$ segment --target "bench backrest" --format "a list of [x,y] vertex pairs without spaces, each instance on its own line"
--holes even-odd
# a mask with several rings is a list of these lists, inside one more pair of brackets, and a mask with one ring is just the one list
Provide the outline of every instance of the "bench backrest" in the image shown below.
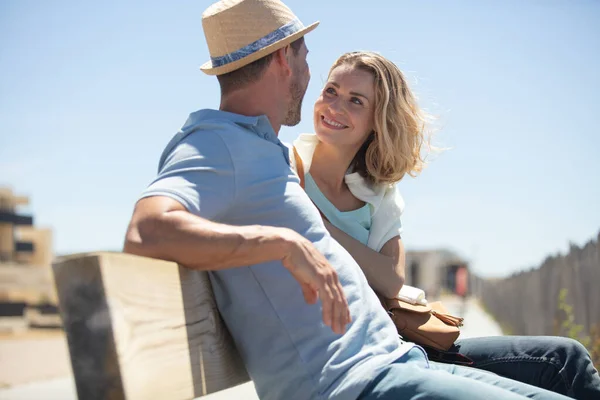
[[53,265],[61,313],[67,337],[77,391],[79,399],[192,399],[248,381],[248,375],[227,329],[218,312],[207,273],[188,269],[174,263],[119,253],[102,252],[76,255],[60,258]]

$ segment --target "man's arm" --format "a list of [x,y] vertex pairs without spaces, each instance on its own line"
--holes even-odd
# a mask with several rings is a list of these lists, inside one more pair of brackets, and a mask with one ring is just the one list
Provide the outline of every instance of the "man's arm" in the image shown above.
[[178,202],[170,198],[161,196],[143,198],[137,204],[126,237],[124,251],[133,254],[175,261],[189,268],[204,270],[217,270],[254,264],[283,258],[286,246],[284,229],[259,226],[249,226],[239,227],[215,223],[190,213]]
[[347,302],[335,270],[310,242],[291,229],[265,226],[232,226],[213,222],[189,213],[182,204],[168,197],[162,196],[152,196],[140,200],[137,204],[127,231],[124,248],[125,252],[138,255],[174,261],[193,269],[206,270],[217,270],[250,265],[279,259],[299,283],[307,303],[312,304],[320,298],[323,309],[323,321],[337,333],[344,333],[346,324],[351,321]]

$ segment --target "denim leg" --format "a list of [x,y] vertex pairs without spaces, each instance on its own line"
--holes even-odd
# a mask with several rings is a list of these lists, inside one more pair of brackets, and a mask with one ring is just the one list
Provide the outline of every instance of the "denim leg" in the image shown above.
[[583,345],[576,341],[568,338],[547,336],[499,336],[459,340],[451,351],[457,351],[471,358],[474,362],[473,367],[495,373],[502,376],[579,399],[600,399],[600,377],[593,365],[589,354]]
[[[450,364],[446,364],[434,362],[430,362],[430,367],[432,370],[448,372],[452,374],[456,377],[465,378],[478,381],[513,394],[517,394],[526,398],[534,399],[538,400],[542,399],[553,400],[570,400],[566,396],[548,390],[490,373],[486,371],[464,366],[459,366]],[[488,399],[480,394],[472,398]],[[470,385],[473,383],[467,383]],[[495,399],[495,397],[490,398]]]
[[387,367],[359,396],[359,400],[452,400],[475,399],[512,400],[532,398],[530,399],[566,400],[567,398],[561,395],[472,368],[428,362],[422,354],[420,359],[416,357],[411,357],[407,360],[403,358]]

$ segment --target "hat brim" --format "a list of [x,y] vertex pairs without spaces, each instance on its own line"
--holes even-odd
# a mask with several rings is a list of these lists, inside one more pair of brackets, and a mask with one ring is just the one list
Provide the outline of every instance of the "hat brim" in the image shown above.
[[225,65],[213,68],[211,60],[205,63],[200,68],[203,72],[209,75],[222,75],[234,71],[282,48],[291,43],[315,29],[319,25],[320,21],[318,21],[287,37],[243,58],[227,64]]

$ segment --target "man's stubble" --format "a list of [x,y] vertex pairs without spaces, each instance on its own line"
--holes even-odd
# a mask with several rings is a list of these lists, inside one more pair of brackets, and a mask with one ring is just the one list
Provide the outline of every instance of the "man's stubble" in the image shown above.
[[299,75],[295,75],[298,77],[290,83],[290,94],[291,100],[289,109],[285,118],[282,125],[287,126],[295,126],[300,122],[301,118],[301,111],[303,99],[307,89],[308,83],[303,90],[299,81]]

